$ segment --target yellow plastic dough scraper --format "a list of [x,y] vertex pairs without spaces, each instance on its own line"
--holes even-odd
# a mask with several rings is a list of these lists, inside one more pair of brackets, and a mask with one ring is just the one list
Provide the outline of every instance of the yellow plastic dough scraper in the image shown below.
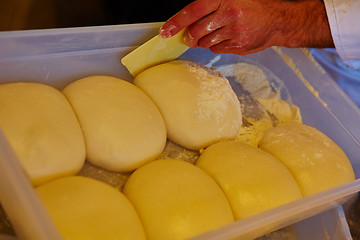
[[163,38],[159,35],[156,36],[137,48],[133,51],[121,59],[122,63],[134,77],[139,73],[144,70],[155,65],[165,62],[173,60],[177,58],[190,48],[185,44],[183,40],[183,36],[185,28],[178,33],[174,36],[170,38]]

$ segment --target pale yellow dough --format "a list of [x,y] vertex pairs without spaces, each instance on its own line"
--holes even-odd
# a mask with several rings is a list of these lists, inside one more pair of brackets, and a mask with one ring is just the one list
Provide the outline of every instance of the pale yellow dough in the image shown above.
[[[300,110],[296,105],[291,105],[287,102],[281,99],[273,98],[266,99],[257,99],[262,106],[271,114],[276,118],[276,124],[279,125],[289,123],[302,123],[302,118]],[[239,133],[236,139],[238,141],[246,143],[251,145],[257,147],[259,142],[263,136],[264,132],[268,129],[273,128],[273,120],[266,116],[258,120],[255,120],[248,118],[245,119],[251,124],[241,126]]]
[[275,156],[286,165],[295,177],[302,191],[304,196],[310,195],[353,180],[355,179],[353,170],[350,162],[341,148],[328,137],[315,128],[301,124],[288,124],[267,130],[259,144],[259,147]]
[[264,118],[262,118],[258,120],[245,119],[250,123],[246,126],[243,125],[240,129],[239,133],[236,139],[237,141],[241,142],[257,147],[259,142],[260,141],[262,137],[264,132],[268,129],[273,127],[273,123],[271,119],[268,117],[263,117]]
[[302,119],[300,110],[297,106],[293,104],[291,105],[285,101],[281,99],[277,99],[273,98],[275,99],[257,99],[269,112],[275,115],[279,122],[278,124],[289,123],[297,123],[301,124],[302,123]]
[[196,165],[210,175],[221,187],[231,205],[236,220],[241,219],[281,205],[301,198],[302,195],[298,185],[291,173],[281,162],[269,154],[262,150],[244,143],[233,141],[224,141],[212,145],[203,151],[197,161]]
[[130,177],[126,183],[124,189],[124,193],[134,205],[141,218],[149,240],[168,240],[185,239],[227,224],[234,221],[233,215],[229,204],[220,188],[213,179],[200,169],[193,165],[184,161],[171,159],[163,159],[154,161],[136,170]]
[[100,181],[89,178],[76,176],[62,178],[39,186],[36,190],[55,225],[64,239],[71,240],[95,240],[104,239],[109,240],[126,239],[130,240],[137,239],[146,239],[144,231],[140,220],[134,208],[127,198],[118,190]]
[[85,160],[85,147],[84,140],[80,126],[72,109],[69,103],[61,92],[49,86],[37,83],[10,83],[0,85],[0,125],[26,172],[29,176],[33,184],[37,185],[58,177],[68,175],[74,174],[80,170]]
[[140,73],[134,80],[134,84],[144,90],[153,100],[157,105],[164,118],[167,129],[169,139],[187,148],[196,150],[207,146],[222,139],[231,139],[236,137],[242,122],[242,118],[240,104],[227,79],[221,77],[214,72],[210,73],[201,67],[192,62],[176,60],[152,67]]
[[132,84],[120,79],[108,76],[91,76],[76,81],[68,85],[63,91],[65,95],[71,103],[78,118],[84,133],[87,149],[87,158],[89,162],[109,170],[122,172],[131,171],[152,160],[156,159],[161,153],[165,146],[166,140],[166,128],[162,117],[156,106],[144,92]]

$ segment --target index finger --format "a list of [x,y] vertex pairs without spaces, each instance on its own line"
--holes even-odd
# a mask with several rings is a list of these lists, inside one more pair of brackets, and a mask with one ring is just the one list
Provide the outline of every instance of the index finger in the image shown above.
[[164,23],[160,30],[160,36],[164,38],[168,38],[173,36],[177,33],[182,29],[186,27],[195,22],[203,17],[208,15],[213,12],[217,10],[220,4],[220,0],[198,0],[191,3],[185,7],[172,17]]

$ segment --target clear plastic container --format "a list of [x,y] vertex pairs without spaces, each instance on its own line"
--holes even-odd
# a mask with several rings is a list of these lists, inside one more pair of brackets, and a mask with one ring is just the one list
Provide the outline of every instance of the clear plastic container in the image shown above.
[[[295,239],[351,239],[348,227],[341,205],[355,193],[360,190],[360,127],[360,111],[329,76],[315,64],[304,49],[271,48],[261,52],[245,56],[229,55],[216,55],[205,49],[189,49],[181,58],[216,67],[224,64],[240,62],[250,62],[268,70],[283,82],[293,103],[300,107],[304,123],[315,127],[330,137],[345,151],[351,162],[356,175],[355,181],[337,187],[270,210],[198,236],[192,239],[252,239],[273,231],[289,226]],[[158,33],[160,23],[43,30],[7,32],[0,32],[0,83],[20,81],[27,82],[40,82],[61,89],[74,80],[91,75],[109,75],[131,81],[132,78],[120,61],[123,56]],[[4,137],[0,131],[0,200],[19,238],[24,239],[57,239],[58,235],[22,170]],[[12,239],[12,237],[0,236],[0,239]]]

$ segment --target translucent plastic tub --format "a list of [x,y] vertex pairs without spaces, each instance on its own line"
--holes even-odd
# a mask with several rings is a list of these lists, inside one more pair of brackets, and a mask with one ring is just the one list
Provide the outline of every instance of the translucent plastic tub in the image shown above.
[[[360,111],[322,69],[314,63],[305,50],[295,49],[275,48],[247,56],[227,55],[216,55],[205,49],[190,49],[181,58],[216,67],[224,64],[240,62],[250,62],[270,71],[284,83],[292,99],[293,103],[300,107],[304,123],[315,127],[330,137],[345,151],[351,162],[356,175],[356,180],[352,182],[299,200],[242,220],[196,237],[193,239],[249,239],[259,237],[275,230],[290,226],[294,238],[276,237],[276,239],[352,239],[341,206],[347,199],[360,190],[360,117]],[[160,23],[83,28],[5,32],[0,33],[0,83],[14,82],[19,81],[44,83],[61,89],[72,81],[91,75],[109,75],[131,81],[132,77],[120,62],[121,58],[133,49],[158,33]],[[40,202],[24,175],[3,135],[0,133],[0,200],[16,232],[17,237],[24,239],[54,239],[58,236]],[[0,238],[11,239],[10,237],[0,235]]]

